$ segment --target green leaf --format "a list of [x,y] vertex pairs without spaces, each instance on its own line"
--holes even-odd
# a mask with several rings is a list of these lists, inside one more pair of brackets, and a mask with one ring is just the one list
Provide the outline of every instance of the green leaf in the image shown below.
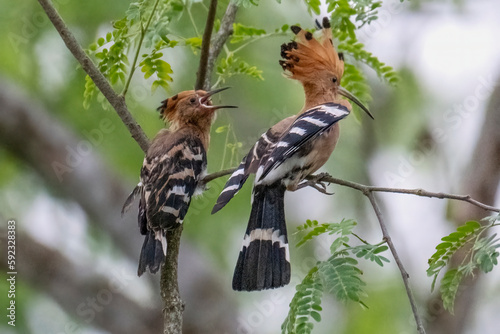
[[321,11],[320,7],[321,5],[321,1],[319,0],[305,0],[306,5],[308,9],[309,13],[313,13],[316,15],[320,15]]
[[481,230],[481,226],[478,222],[470,221],[456,229],[458,230],[449,234],[449,235],[442,238],[442,242],[436,246],[436,251],[428,261],[429,265],[427,272],[427,276],[437,276],[442,269],[446,266],[447,262],[455,252],[468,242],[473,240]]
[[298,242],[296,246],[299,247],[306,243],[308,241],[313,239],[313,238],[325,233],[332,234],[340,234],[340,241],[336,242],[340,246],[343,242],[347,242],[349,240],[346,236],[352,233],[352,229],[356,226],[356,222],[352,220],[347,220],[343,219],[340,223],[320,224],[316,221],[311,221],[309,220],[303,225],[298,228],[298,231],[305,231],[310,228],[313,229],[308,233]]
[[238,43],[243,41],[254,37],[257,36],[265,35],[266,33],[267,32],[263,29],[256,28],[248,26],[246,26],[240,23],[233,23],[233,33],[231,37],[230,43],[235,44],[233,43]]
[[440,290],[443,302],[443,307],[447,310],[452,314],[454,313],[454,303],[457,292],[461,281],[463,277],[463,272],[456,269],[452,269],[447,271],[441,281],[441,285]]
[[215,131],[217,133],[221,133],[225,132],[228,128],[229,126],[227,125],[222,126],[218,127]]
[[352,253],[356,255],[359,258],[363,258],[371,261],[376,263],[382,267],[384,262],[389,262],[389,260],[381,255],[376,255],[387,250],[389,248],[385,245],[378,246],[376,245],[367,244],[365,245],[357,246],[350,249]]
[[290,303],[289,312],[281,327],[281,333],[285,334],[286,333],[294,334],[301,333],[311,333],[314,327],[312,320],[319,322],[321,321],[321,316],[318,311],[322,310],[320,305],[323,292],[322,280],[318,276],[318,267],[313,267],[305,277],[303,281],[296,286],[296,292]]
[[344,302],[350,300],[357,302],[364,305],[361,298],[367,295],[362,288],[366,285],[361,278],[362,271],[355,266],[359,263],[355,259],[348,257],[338,257],[332,256],[328,260],[318,264],[318,272],[322,278],[324,287],[336,296],[337,299]]
[[185,44],[188,46],[190,46],[194,49],[198,49],[201,48],[202,42],[202,38],[198,37],[193,37],[185,40]]

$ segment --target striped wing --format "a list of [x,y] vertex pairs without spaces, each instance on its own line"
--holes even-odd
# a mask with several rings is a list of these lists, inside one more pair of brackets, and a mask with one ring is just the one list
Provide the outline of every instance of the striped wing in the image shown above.
[[294,154],[309,141],[330,129],[335,123],[344,118],[349,114],[349,110],[343,105],[332,103],[326,103],[310,109],[299,116],[293,123],[285,133],[283,133],[279,140],[272,148],[262,165],[262,173],[258,175],[259,181],[265,178],[271,171],[276,169],[284,162]]
[[264,133],[261,136],[248,153],[242,160],[236,171],[232,174],[218,198],[216,203],[212,211],[212,215],[223,208],[236,194],[242,187],[251,173],[256,173],[262,159],[269,151],[269,150],[279,139],[283,130],[287,128],[292,123],[296,116],[291,116],[281,121]]
[[165,152],[152,158],[146,157],[141,172],[141,182],[143,186],[143,195],[141,199],[139,211],[139,220],[141,233],[147,230],[172,229],[182,223],[190,204],[191,199],[196,189],[202,173],[206,168],[206,153],[200,140],[194,137],[180,138],[170,145]]

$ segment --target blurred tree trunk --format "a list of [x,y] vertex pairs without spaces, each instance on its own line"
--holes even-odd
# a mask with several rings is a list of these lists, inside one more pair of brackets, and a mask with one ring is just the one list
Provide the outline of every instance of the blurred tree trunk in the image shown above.
[[[490,98],[480,136],[466,174],[463,178],[460,192],[469,194],[475,199],[485,204],[494,205],[496,194],[500,180],[500,85],[498,80]],[[477,285],[482,275],[466,278],[459,289],[455,303],[455,316],[443,309],[442,300],[435,296],[428,301],[428,334],[457,334],[464,333],[470,320],[474,315],[474,308],[477,291]],[[450,217],[457,227],[470,220],[479,220],[491,214],[475,206],[462,202],[452,202],[450,206]],[[451,263],[456,265],[462,261],[465,252],[456,254]]]
[[[134,289],[130,282],[132,275],[116,269],[112,279],[101,274],[95,273],[93,264],[86,261],[70,261],[59,252],[40,243],[23,233],[16,233],[17,254],[17,265],[18,277],[25,283],[51,297],[74,319],[65,324],[61,324],[61,329],[76,328],[83,326],[99,327],[111,333],[159,333],[162,328],[162,321],[160,312],[152,312],[153,309],[143,307],[126,297],[122,292],[127,289]],[[0,227],[0,240],[3,245],[7,244],[7,230]],[[7,267],[7,258],[3,256],[0,260],[0,268],[5,272],[9,271]]]
[[[87,154],[65,174],[61,182],[54,170],[53,162],[65,163],[68,153],[67,147],[77,147],[83,140],[77,136],[67,127],[56,119],[42,107],[40,102],[33,102],[26,96],[0,78],[0,144],[39,174],[49,187],[66,199],[77,202],[86,212],[97,229],[103,233],[109,234],[119,250],[133,262],[137,262],[143,238],[138,232],[135,210],[123,217],[120,216],[121,207],[133,185],[129,185],[117,176],[94,150]],[[220,273],[185,238],[181,245],[180,290],[197,292],[186,294],[185,302],[190,306],[186,308],[185,317],[186,333],[206,333],[208,327],[212,333],[232,332],[236,325],[236,308],[225,294],[230,290],[221,287]],[[46,285],[55,280],[62,282],[59,288],[71,290],[86,282],[73,281],[79,277],[78,272],[67,272],[77,268],[78,262],[71,266],[63,266],[57,270],[42,271],[30,270],[24,279],[32,282],[41,281],[36,287],[48,293],[63,306],[68,302],[64,298],[72,299],[74,294],[62,294]],[[149,313],[153,308],[160,318],[144,312],[136,316],[147,316],[139,324],[154,319],[161,321],[161,303],[159,298],[148,301]],[[39,257],[32,257],[34,267],[44,264],[44,256],[50,250],[39,248],[41,253]],[[144,275],[143,279],[149,278],[158,291],[159,276]],[[74,316],[74,307],[67,309],[69,316]],[[22,251],[36,253],[33,247]],[[112,328],[112,324],[106,325],[102,324],[102,328]],[[124,318],[129,316],[126,310],[121,314]],[[99,278],[95,277],[89,282],[97,282]],[[148,333],[151,331],[134,331],[138,333]],[[88,275],[96,273],[84,271]],[[113,321],[106,317],[103,321]],[[113,330],[112,333],[125,333]],[[41,275],[50,275],[48,279]],[[135,271],[127,274],[135,275]],[[212,312],[204,312],[209,308]],[[203,309],[203,317],[199,316]],[[54,251],[53,256],[59,254]],[[204,319],[202,323],[197,319]]]

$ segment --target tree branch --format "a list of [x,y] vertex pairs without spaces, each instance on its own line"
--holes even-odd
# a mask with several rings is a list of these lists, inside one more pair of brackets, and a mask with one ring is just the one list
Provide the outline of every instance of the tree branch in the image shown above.
[[163,316],[164,322],[163,334],[178,334],[182,333],[182,317],[184,309],[184,304],[180,296],[178,284],[178,259],[181,237],[183,226],[181,225],[180,227],[167,233],[167,252],[165,262],[161,270],[161,295],[164,302]]
[[384,239],[387,243],[390,250],[400,271],[406,291],[411,306],[415,321],[417,325],[417,329],[420,334],[425,334],[425,329],[424,329],[422,321],[418,312],[417,306],[410,286],[409,280],[409,276],[405,269],[401,260],[400,259],[395,247],[389,234],[384,220],[380,209],[376,201],[372,190],[363,191],[364,195],[368,197],[377,217]]
[[[340,185],[358,190],[364,193],[367,192],[382,192],[391,193],[408,194],[423,197],[458,200],[459,201],[467,202],[480,208],[489,211],[500,212],[500,209],[483,203],[474,199],[469,195],[459,195],[440,192],[432,192],[422,189],[416,189],[394,188],[370,186],[335,178],[326,173],[320,177],[313,175],[308,176],[307,179],[311,180],[315,180],[318,182],[325,182]],[[216,179],[233,173],[238,168],[234,167],[209,174],[202,180],[203,183],[207,183]]]
[[209,90],[211,87],[211,78],[216,61],[224,45],[229,37],[233,32],[233,26],[238,8],[238,7],[232,0],[228,5],[228,6],[224,15],[221,21],[221,25],[219,31],[215,35],[212,40],[206,69],[205,78],[203,85],[203,90]]
[[207,183],[216,179],[220,177],[222,177],[226,175],[232,174],[238,168],[234,167],[236,168],[231,168],[223,170],[206,175],[202,180],[202,183],[206,184]]
[[109,83],[92,61],[84,51],[72,33],[71,33],[61,17],[56,10],[50,0],[39,0],[39,2],[69,50],[81,65],[83,69],[93,81],[98,89],[99,89],[109,102],[128,129],[132,137],[139,145],[145,153],[149,146],[149,140],[135,120],[129,111],[126,104],[124,96],[118,95],[113,89]]
[[[211,0],[210,3],[209,11],[208,11],[206,24],[202,40],[200,60],[195,87],[196,90],[204,88],[204,84],[207,80],[207,69],[209,58],[210,49],[212,32],[213,30],[216,12],[218,0]],[[210,77],[207,81],[210,82]]]
[[[413,189],[395,188],[381,187],[369,186],[336,178],[329,175],[326,175],[318,180],[325,182],[332,183],[352,188],[364,192],[368,191],[371,192],[381,192],[405,194],[416,195],[416,196],[443,199],[449,199],[467,202],[485,210],[497,212],[500,212],[500,208],[498,208],[485,204],[474,199],[469,195],[459,195],[440,192],[432,192],[421,189]],[[211,177],[210,173],[206,178]]]

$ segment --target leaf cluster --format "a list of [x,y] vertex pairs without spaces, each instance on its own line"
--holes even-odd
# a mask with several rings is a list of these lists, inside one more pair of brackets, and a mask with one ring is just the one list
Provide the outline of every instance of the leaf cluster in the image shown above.
[[494,266],[498,264],[498,257],[500,254],[497,249],[500,247],[500,238],[498,238],[496,233],[487,237],[485,232],[494,226],[499,225],[494,222],[499,218],[495,217],[490,224],[482,225],[476,221],[470,221],[457,228],[457,230],[442,238],[440,243],[436,246],[436,252],[432,255],[428,261],[429,267],[427,270],[427,275],[434,278],[430,289],[434,290],[438,276],[443,269],[448,266],[453,255],[460,251],[464,253],[463,259],[459,265],[455,267],[447,269],[441,280],[440,289],[444,308],[453,314],[454,306],[454,302],[461,282],[465,277],[473,275],[478,270],[487,273],[491,271]]
[[[102,74],[115,86],[124,88],[121,94],[125,95],[136,68],[140,67],[145,79],[155,76],[151,86],[153,91],[160,86],[166,90],[172,80],[171,75],[173,71],[168,63],[162,59],[163,55],[160,51],[167,48],[173,48],[180,42],[168,38],[170,22],[181,14],[186,7],[182,0],[142,0],[131,3],[123,18],[113,22],[113,30],[90,45],[87,52],[97,60],[97,65]],[[90,102],[97,94],[97,90],[91,80],[87,77],[84,94],[84,105],[87,109]],[[139,54],[142,49],[146,49],[148,53],[143,53],[139,61]],[[129,59],[133,59],[131,65]]]
[[238,74],[244,74],[259,80],[265,80],[262,76],[262,71],[255,66],[250,65],[246,62],[232,53],[226,57],[221,59],[217,67],[216,73],[218,77],[218,82],[224,82],[231,77]]
[[[371,261],[381,266],[390,260],[379,254],[389,249],[383,242],[372,245],[357,236],[352,232],[357,223],[352,220],[343,219],[340,223],[325,223],[321,224],[316,221],[309,220],[303,225],[297,228],[297,233],[305,233],[296,245],[299,247],[319,236],[325,234],[338,236],[330,246],[331,257],[324,261],[320,261],[311,269],[302,282],[296,288],[297,290],[290,304],[290,310],[282,326],[282,333],[310,333],[314,326],[313,320],[320,322],[321,301],[324,291],[331,293],[340,301],[344,302],[351,301],[358,302],[362,307],[367,307],[361,298],[366,296],[364,289],[365,283],[361,277],[363,273],[358,266],[357,258],[363,258]],[[349,241],[352,236],[363,243],[357,246],[350,246]]]

